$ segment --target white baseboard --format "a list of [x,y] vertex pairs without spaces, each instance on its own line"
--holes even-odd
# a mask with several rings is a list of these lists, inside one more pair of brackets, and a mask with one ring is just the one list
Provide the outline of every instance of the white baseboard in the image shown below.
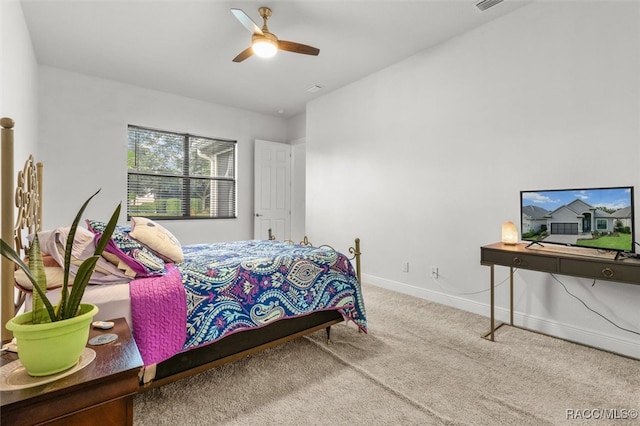
[[[640,343],[605,334],[542,318],[520,312],[514,312],[514,324],[552,336],[599,349],[634,358],[640,360]],[[363,274],[363,282],[391,290],[474,313],[488,318],[490,314],[490,305],[461,297],[440,292],[426,289],[407,284],[370,275]],[[509,322],[509,309],[496,306],[495,311],[496,321]],[[489,321],[487,318],[487,332],[490,328]]]

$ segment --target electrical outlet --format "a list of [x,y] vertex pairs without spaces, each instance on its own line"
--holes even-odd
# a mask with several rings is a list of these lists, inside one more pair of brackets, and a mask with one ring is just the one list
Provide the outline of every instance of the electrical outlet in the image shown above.
[[433,279],[437,279],[439,276],[438,267],[434,266],[432,266],[431,269],[431,276]]
[[402,272],[408,272],[409,270],[409,262],[407,261],[403,261],[402,264]]

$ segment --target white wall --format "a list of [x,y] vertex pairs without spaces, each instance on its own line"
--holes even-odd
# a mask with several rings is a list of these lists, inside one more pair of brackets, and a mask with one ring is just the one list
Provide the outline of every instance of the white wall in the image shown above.
[[292,143],[292,198],[291,240],[297,242],[302,241],[305,236],[307,236],[305,228],[306,204],[306,146],[305,139],[300,139],[298,143]]
[[298,242],[307,236],[305,228],[306,190],[306,113],[302,113],[287,120],[288,132],[288,140],[292,147],[292,205],[291,228],[291,240]]
[[14,157],[16,161],[16,172],[20,168],[29,154],[37,155],[38,111],[37,89],[38,85],[37,65],[29,34],[26,25],[21,5],[17,0],[0,1],[0,117],[9,117],[15,120],[15,144]]
[[306,137],[306,113],[302,113],[287,119],[287,131],[288,141],[293,142],[301,140]]
[[0,117],[9,117],[15,121],[14,134],[14,183],[16,174],[21,170],[29,154],[33,154],[38,162],[37,140],[38,126],[38,108],[37,89],[38,85],[37,64],[20,2],[13,1],[0,1]]
[[[640,6],[638,2],[538,2],[372,75],[349,86],[312,101],[307,107],[307,180],[306,229],[315,239],[346,247],[354,236],[362,237],[364,280],[487,315],[489,269],[480,265],[480,246],[500,240],[501,223],[508,220],[519,223],[519,191],[523,189],[634,185],[640,195]],[[549,275],[519,270],[516,279],[516,322],[602,348],[640,357],[639,336],[617,329],[573,300]],[[640,286],[572,278],[560,277],[569,289],[620,326],[640,331]],[[499,319],[508,319],[508,284],[498,288]],[[508,268],[497,268],[497,283],[507,279]],[[430,278],[430,266],[437,266],[441,276],[436,280]],[[401,272],[402,261],[409,261],[409,272]],[[636,195],[636,213],[640,208]]]
[[[49,67],[40,67],[40,152],[46,168],[45,183],[46,208],[44,221],[47,227],[61,226],[71,222],[75,213],[84,200],[98,188],[103,190],[90,204],[86,216],[106,220],[117,204],[127,199],[127,124],[133,124],[165,130],[238,140],[238,218],[226,220],[167,221],[162,223],[184,244],[247,239],[253,238],[253,186],[254,182],[253,155],[255,139],[286,140],[287,130],[286,120],[127,85],[116,82],[77,74]],[[126,213],[122,213],[120,223],[126,222]]]

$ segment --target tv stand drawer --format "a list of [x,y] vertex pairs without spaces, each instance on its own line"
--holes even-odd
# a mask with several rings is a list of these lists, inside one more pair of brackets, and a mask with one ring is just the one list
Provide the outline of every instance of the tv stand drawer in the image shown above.
[[640,284],[640,264],[625,264],[624,261],[612,262],[602,262],[591,260],[560,258],[560,269],[558,273],[573,276],[580,276],[589,278],[622,282]]
[[553,273],[557,272],[558,265],[555,257],[543,256],[515,251],[507,251],[486,249],[481,252],[482,260],[481,264],[492,264],[517,268],[522,269],[530,269],[540,271]]

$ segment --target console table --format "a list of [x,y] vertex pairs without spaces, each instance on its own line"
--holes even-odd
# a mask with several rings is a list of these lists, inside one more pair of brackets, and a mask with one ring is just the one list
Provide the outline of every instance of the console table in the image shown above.
[[562,247],[545,249],[541,248],[527,248],[528,243],[522,243],[511,245],[500,243],[496,243],[481,247],[481,264],[490,267],[490,303],[491,307],[490,320],[490,331],[482,336],[494,342],[494,331],[504,324],[495,325],[494,274],[494,265],[510,267],[510,325],[513,326],[513,278],[514,268],[579,277],[640,285],[640,260],[633,258],[620,258],[616,260],[604,257],[598,257],[596,251],[591,249],[584,249],[585,255],[575,254],[580,252],[578,248],[567,248],[564,253]]

